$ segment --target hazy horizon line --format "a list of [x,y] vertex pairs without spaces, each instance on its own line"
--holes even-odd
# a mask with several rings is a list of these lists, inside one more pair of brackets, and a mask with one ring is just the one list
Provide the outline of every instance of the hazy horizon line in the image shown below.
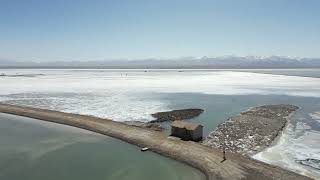
[[26,60],[10,58],[0,58],[0,61],[13,61],[18,63],[22,62],[23,63],[29,62],[34,63],[41,63],[60,62],[88,62],[93,61],[91,62],[104,61],[130,61],[151,60],[188,60],[186,59],[193,60],[210,59],[229,58],[233,58],[231,57],[238,58],[250,58],[265,59],[273,57],[284,58],[296,60],[305,59],[319,59],[320,61],[320,57],[295,56],[281,55],[238,55],[230,54],[232,55],[211,56],[188,56],[168,57],[155,57],[135,58],[111,58],[91,59],[83,59],[71,60],[73,59],[68,60],[64,59],[65,60],[38,60],[34,59],[30,60]]

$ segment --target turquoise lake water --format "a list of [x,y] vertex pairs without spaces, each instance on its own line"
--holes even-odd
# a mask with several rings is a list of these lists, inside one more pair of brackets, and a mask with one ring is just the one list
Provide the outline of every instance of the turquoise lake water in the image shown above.
[[55,180],[59,179],[64,180],[86,180],[91,179],[102,180],[147,180],[151,179],[160,180],[188,180],[205,179],[204,175],[197,170],[178,162],[174,161],[151,152],[141,152],[139,148],[112,138],[71,127],[40,121],[28,118],[4,114],[0,114],[0,180]]

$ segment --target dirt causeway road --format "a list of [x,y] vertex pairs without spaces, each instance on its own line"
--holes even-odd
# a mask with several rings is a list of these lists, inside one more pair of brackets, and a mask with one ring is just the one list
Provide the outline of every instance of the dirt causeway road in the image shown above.
[[218,149],[207,147],[198,143],[188,141],[184,141],[174,138],[168,137],[164,134],[160,132],[138,127],[127,125],[123,123],[117,122],[111,120],[82,115],[73,114],[54,111],[34,108],[17,106],[13,105],[0,104],[0,112],[5,113],[28,117],[45,121],[63,124],[88,130],[116,138],[140,147],[147,147],[152,151],[171,158],[181,162],[183,162],[200,170],[205,174],[208,180],[223,179],[238,179],[261,180],[277,179],[298,180],[308,179],[310,178],[283,169],[260,162],[235,154],[230,153],[226,154],[227,160],[222,163],[222,152]]

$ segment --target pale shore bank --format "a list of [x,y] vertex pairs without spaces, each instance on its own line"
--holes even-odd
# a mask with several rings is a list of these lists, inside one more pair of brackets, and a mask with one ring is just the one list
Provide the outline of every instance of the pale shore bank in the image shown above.
[[113,137],[140,147],[147,147],[152,151],[185,163],[194,167],[202,171],[206,176],[208,180],[221,179],[249,179],[253,180],[278,179],[289,179],[291,180],[310,179],[310,178],[270,165],[233,153],[226,153],[227,160],[222,163],[223,157],[222,153],[219,149],[207,147],[198,143],[187,141],[183,141],[176,138],[168,137],[164,134],[160,132],[116,122],[111,120],[82,115],[66,113],[48,110],[26,107],[4,104],[0,104],[0,112],[5,113],[28,117],[41,120],[77,127]]

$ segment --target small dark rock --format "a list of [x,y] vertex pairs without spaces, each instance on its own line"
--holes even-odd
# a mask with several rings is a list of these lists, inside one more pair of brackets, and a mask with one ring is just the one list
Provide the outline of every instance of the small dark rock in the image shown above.
[[307,166],[314,168],[318,170],[320,170],[320,160],[318,159],[306,158],[308,159],[302,160],[296,160],[296,162],[301,164]]

